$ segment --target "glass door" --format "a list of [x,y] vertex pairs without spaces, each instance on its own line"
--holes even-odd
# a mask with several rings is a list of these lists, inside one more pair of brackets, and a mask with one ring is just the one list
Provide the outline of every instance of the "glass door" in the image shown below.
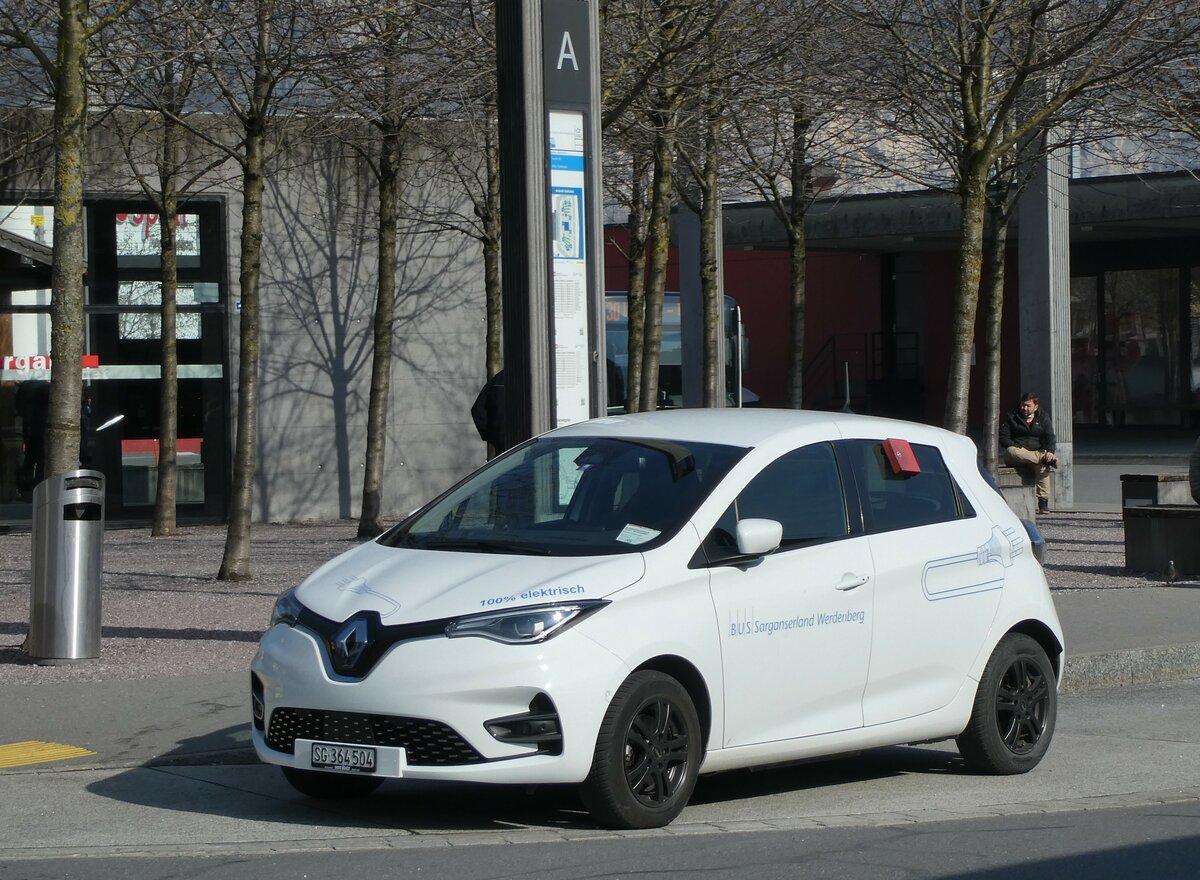
[[1123,425],[1177,424],[1179,420],[1180,308],[1180,273],[1177,268],[1107,272],[1104,276],[1105,378],[1106,407],[1112,424]]

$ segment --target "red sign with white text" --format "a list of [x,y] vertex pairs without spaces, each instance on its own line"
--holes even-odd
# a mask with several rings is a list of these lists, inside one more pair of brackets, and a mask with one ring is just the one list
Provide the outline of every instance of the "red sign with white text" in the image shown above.
[[[41,355],[17,356],[7,355],[0,362],[0,368],[13,371],[22,371],[45,370],[51,368],[52,362],[50,355]],[[83,368],[98,368],[100,364],[98,355],[82,355],[81,364]]]

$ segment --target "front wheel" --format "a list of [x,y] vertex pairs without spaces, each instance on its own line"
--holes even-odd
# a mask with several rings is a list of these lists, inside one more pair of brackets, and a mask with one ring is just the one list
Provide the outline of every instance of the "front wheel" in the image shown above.
[[702,736],[697,712],[687,690],[669,675],[649,670],[634,673],[623,683],[606,712],[599,731],[591,770],[580,791],[586,807],[596,821],[610,827],[631,829],[667,826],[682,810],[693,792],[702,758]]
[[1009,633],[1000,641],[989,660],[980,681],[968,727],[957,738],[958,748],[969,766],[979,771],[999,775],[1026,773],[1038,764],[1048,749],[1054,730],[1057,708],[1057,687],[1053,668],[1043,648],[1031,637],[1018,633]]
[[358,797],[368,795],[382,784],[383,778],[359,774],[343,774],[299,769],[290,767],[281,767],[283,774],[289,783],[299,792],[309,797],[320,799],[341,799]]

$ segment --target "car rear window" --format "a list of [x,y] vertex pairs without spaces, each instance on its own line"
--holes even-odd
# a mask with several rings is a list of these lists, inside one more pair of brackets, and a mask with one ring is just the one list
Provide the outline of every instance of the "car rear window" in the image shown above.
[[965,518],[975,515],[950,473],[939,450],[935,446],[912,443],[911,448],[920,467],[918,474],[897,474],[889,463],[879,440],[850,440],[846,445],[863,501],[864,527],[870,532],[890,531]]

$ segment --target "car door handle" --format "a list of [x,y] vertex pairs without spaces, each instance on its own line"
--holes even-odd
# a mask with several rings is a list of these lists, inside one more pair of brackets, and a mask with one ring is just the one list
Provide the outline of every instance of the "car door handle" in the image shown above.
[[840,591],[847,591],[855,589],[865,584],[869,581],[869,575],[856,575],[852,573],[848,573],[843,576],[843,581],[836,585],[836,589]]

